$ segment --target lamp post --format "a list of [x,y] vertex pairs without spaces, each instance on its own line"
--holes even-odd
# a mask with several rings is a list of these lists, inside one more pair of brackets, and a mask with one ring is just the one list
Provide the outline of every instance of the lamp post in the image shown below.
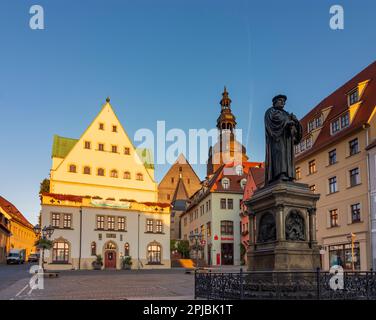
[[[54,231],[54,227],[51,226],[51,225],[41,228],[38,223],[36,226],[35,224],[34,230],[37,235],[40,235],[41,239],[45,240],[49,239],[52,235]],[[43,271],[44,271],[44,247],[42,247],[42,252],[40,261],[40,265]]]
[[354,244],[356,236],[354,233],[349,233],[351,234],[347,236],[347,237],[351,243],[351,248],[352,264],[352,271],[355,271],[354,254]]
[[202,237],[202,236],[201,232],[200,234],[194,233],[196,234],[192,234],[189,236],[190,242],[195,241],[196,255],[196,269],[198,269],[198,253],[199,249],[198,242],[201,241]]

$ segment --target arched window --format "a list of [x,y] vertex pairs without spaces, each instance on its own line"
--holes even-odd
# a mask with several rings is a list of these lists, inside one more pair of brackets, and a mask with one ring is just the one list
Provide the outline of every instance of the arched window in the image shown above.
[[106,245],[105,249],[108,250],[116,250],[116,245],[112,242],[108,242]]
[[247,179],[243,179],[240,181],[240,185],[242,189],[244,189],[246,185],[247,181]]
[[52,261],[55,263],[68,263],[69,261],[69,243],[63,240],[59,240],[59,241],[54,242],[53,247],[53,254]]
[[130,256],[130,252],[129,243],[125,243],[124,248],[124,256]]
[[96,244],[97,243],[93,242],[91,244],[91,255],[94,256],[96,255]]
[[147,248],[147,252],[149,254],[147,255],[149,264],[161,264],[161,246],[157,243],[150,243]]
[[242,176],[243,174],[243,169],[242,165],[239,165],[235,167],[236,174],[239,176]]
[[69,166],[69,172],[74,173],[78,172],[77,171],[77,169],[76,165],[72,164]]
[[125,171],[124,174],[123,178],[126,179],[131,179],[131,175],[129,171]]
[[89,174],[91,174],[91,170],[89,166],[85,166],[83,172],[85,174],[91,175]]
[[118,178],[118,174],[117,170],[113,169],[115,170],[111,170],[110,175],[112,178]]
[[105,174],[105,172],[103,168],[98,168],[97,173],[98,176],[104,176]]
[[224,189],[228,189],[230,185],[230,180],[227,178],[223,178],[222,181],[222,186]]
[[137,173],[136,178],[136,180],[143,181],[143,174],[141,173]]

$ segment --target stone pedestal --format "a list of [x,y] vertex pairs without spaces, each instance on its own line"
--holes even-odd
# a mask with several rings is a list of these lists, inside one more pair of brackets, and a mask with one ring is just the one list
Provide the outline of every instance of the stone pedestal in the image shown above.
[[256,191],[250,199],[245,202],[250,213],[249,217],[250,245],[247,252],[248,260],[248,271],[312,271],[320,267],[320,256],[319,249],[316,238],[316,203],[321,196],[310,191],[308,185],[299,183],[282,181],[278,181]]

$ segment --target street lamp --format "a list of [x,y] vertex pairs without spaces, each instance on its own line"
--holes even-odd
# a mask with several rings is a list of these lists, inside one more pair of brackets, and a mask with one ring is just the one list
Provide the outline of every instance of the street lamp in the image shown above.
[[[51,226],[51,225],[41,228],[39,224],[38,224],[34,226],[34,232],[38,235],[40,235],[42,240],[46,240],[50,238],[54,232],[54,227]],[[42,253],[40,261],[40,265],[41,265],[43,272],[44,270],[44,245],[42,248]]]
[[196,255],[196,269],[198,269],[198,253],[199,249],[198,242],[201,241],[202,237],[202,236],[201,232],[200,234],[195,233],[197,234],[192,234],[189,236],[190,242],[195,241]]
[[347,237],[348,239],[351,243],[351,248],[352,264],[352,271],[355,271],[354,253],[354,244],[356,236],[354,233],[350,233]]

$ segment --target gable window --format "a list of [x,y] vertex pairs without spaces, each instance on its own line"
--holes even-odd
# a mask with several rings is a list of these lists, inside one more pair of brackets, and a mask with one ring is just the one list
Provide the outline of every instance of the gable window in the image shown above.
[[222,209],[226,209],[226,199],[222,198],[221,200],[220,198],[220,208]]
[[104,216],[97,216],[97,229],[102,230],[104,229]]
[[60,226],[60,214],[58,213],[53,213],[52,216],[52,227],[57,228],[61,227]]
[[361,218],[360,217],[360,203],[356,203],[356,204],[351,205],[351,215],[352,223],[359,222],[360,222]]
[[91,149],[91,142],[89,141],[85,141],[84,146],[85,149]]
[[112,127],[112,132],[117,132],[117,127],[118,126],[114,125]]
[[69,261],[69,244],[65,241],[58,241],[53,244],[52,257],[52,261],[55,263],[68,263]]
[[233,199],[227,199],[227,203],[228,209],[233,209]]
[[92,256],[96,256],[96,244],[97,243],[93,242],[91,244],[91,254]]
[[315,160],[311,160],[313,161],[309,161],[309,174],[312,174],[316,172],[316,164]]
[[125,217],[119,217],[118,220],[118,230],[125,231],[126,227],[125,226],[126,221]]
[[173,185],[174,181],[174,177],[171,178],[171,182]]
[[70,229],[72,226],[72,215],[70,214],[64,214],[63,225],[64,228]]
[[97,173],[98,176],[104,176],[105,174],[105,172],[103,168],[98,168]]
[[116,145],[112,145],[112,150],[111,148],[112,152],[113,153],[117,153],[117,146]]
[[69,166],[69,172],[74,173],[78,172],[77,171],[77,169],[76,165],[72,164]]
[[334,193],[338,191],[337,182],[337,178],[335,177],[331,177],[333,178],[329,178],[329,194]]
[[355,168],[349,171],[350,177],[350,185],[351,187],[356,186],[360,184],[360,179],[359,168]]
[[359,147],[358,138],[356,138],[350,141],[349,142],[349,146],[350,156],[357,154],[359,151]]
[[144,180],[143,175],[142,173],[137,173],[136,178],[136,180],[141,181],[143,181]]
[[91,174],[91,170],[89,166],[85,166],[83,172],[85,174],[91,175],[89,174]]
[[123,178],[126,179],[131,179],[131,175],[129,171],[125,171],[124,174]]
[[228,189],[230,185],[230,182],[228,178],[223,178],[222,181],[222,185],[223,189]]
[[98,146],[98,151],[104,151],[104,144],[103,143],[99,143]]
[[329,165],[332,165],[336,163],[337,161],[336,157],[337,153],[336,154],[336,149],[334,149],[330,151],[329,154]]
[[129,147],[125,147],[124,150],[124,154],[126,155],[130,155],[130,148]]
[[330,227],[337,227],[338,225],[338,209],[333,209],[332,211],[331,209],[329,213],[330,217]]
[[348,95],[349,105],[350,106],[358,102],[359,100],[359,92],[357,87],[354,91],[353,91]]
[[110,177],[114,178],[118,178],[118,171],[114,169],[115,170],[111,170],[110,175]]

